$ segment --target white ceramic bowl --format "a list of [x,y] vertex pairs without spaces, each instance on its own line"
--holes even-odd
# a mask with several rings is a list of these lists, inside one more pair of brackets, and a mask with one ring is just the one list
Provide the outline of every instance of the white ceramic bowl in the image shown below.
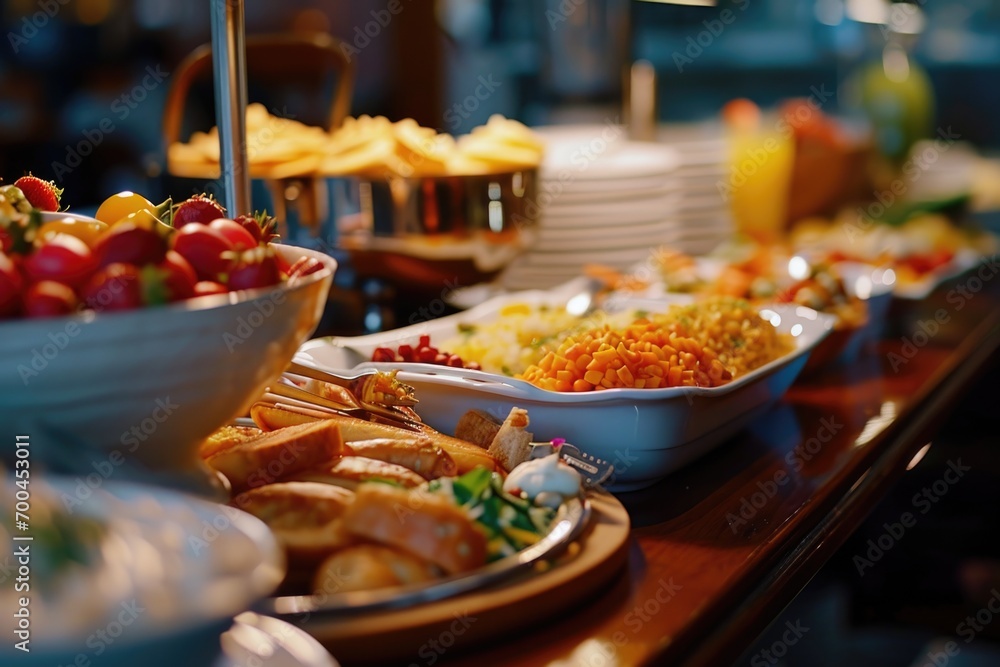
[[[9,434],[29,436],[33,463],[68,472],[105,474],[137,462],[152,470],[195,468],[197,444],[212,432],[244,412],[263,389],[281,373],[298,348],[314,331],[322,315],[337,262],[327,255],[296,247],[277,246],[279,252],[291,262],[304,255],[320,259],[325,268],[290,287],[285,285],[200,298],[133,311],[97,314],[90,312],[66,317],[0,322],[0,420]],[[3,457],[13,457],[13,447]]]
[[[231,625],[232,617],[276,590],[285,573],[283,551],[264,522],[237,509],[154,486],[109,480],[88,494],[80,493],[78,478],[46,475],[32,478],[33,510],[44,493],[50,506],[67,511],[70,521],[91,520],[106,527],[98,557],[85,564],[63,568],[64,577],[42,576],[32,582],[29,612],[32,623],[29,654],[15,649],[17,620],[13,615],[18,594],[10,587],[0,595],[5,607],[12,610],[0,622],[8,641],[0,645],[0,664],[33,667],[94,664],[109,667],[167,667],[212,664],[219,651],[219,634]],[[56,548],[36,542],[14,542],[11,551],[18,545],[30,545],[31,555],[41,563],[42,552]],[[39,512],[30,528],[41,533],[45,512]],[[13,477],[6,479],[6,489],[15,489]]]
[[[795,348],[787,354],[723,386],[712,388],[612,389],[600,392],[560,393],[542,390],[524,381],[490,373],[418,364],[359,364],[363,367],[400,368],[399,379],[413,386],[420,401],[417,411],[430,426],[450,434],[466,410],[479,409],[502,419],[515,406],[529,410],[530,428],[537,442],[562,437],[588,453],[614,463],[616,470],[607,488],[616,492],[646,487],[717,446],[775,403],[789,388],[805,364],[812,350],[826,337],[833,325],[834,317],[791,305],[774,305],[767,316],[779,330],[793,335]],[[355,365],[358,353],[369,358],[376,347],[415,342],[420,334],[429,334],[433,345],[455,336],[461,323],[485,323],[494,320],[503,306],[512,303],[557,304],[566,303],[562,290],[553,292],[529,291],[496,297],[466,312],[395,330],[361,337],[317,339],[304,344],[296,359],[312,366],[337,369]],[[668,308],[663,299],[624,300],[618,305],[653,311]]]

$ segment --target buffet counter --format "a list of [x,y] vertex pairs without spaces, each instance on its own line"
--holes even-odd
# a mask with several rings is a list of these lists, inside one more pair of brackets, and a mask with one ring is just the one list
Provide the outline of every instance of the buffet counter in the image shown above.
[[646,664],[723,665],[737,659],[848,538],[905,471],[1000,345],[1000,286],[991,282],[992,268],[988,263],[941,286],[925,301],[894,301],[889,327],[878,346],[853,366],[801,378],[779,405],[725,445],[649,489],[617,496],[629,511],[633,527],[624,566],[604,590],[563,615],[538,622],[534,631],[520,630],[473,653],[422,652],[445,665],[623,665]]

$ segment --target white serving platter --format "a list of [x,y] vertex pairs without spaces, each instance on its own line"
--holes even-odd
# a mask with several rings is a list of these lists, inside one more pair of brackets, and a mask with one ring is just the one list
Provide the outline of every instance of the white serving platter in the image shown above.
[[[358,358],[369,358],[376,347],[415,343],[420,335],[427,334],[436,345],[456,335],[460,324],[484,324],[495,320],[501,307],[514,303],[562,305],[566,290],[521,292],[495,297],[466,312],[378,334],[359,337],[334,337],[311,340],[300,348],[296,361],[325,369],[342,370],[358,367],[399,368],[399,380],[413,386],[419,399],[418,412],[429,425],[445,433],[452,433],[462,414],[474,408],[503,418],[514,406],[528,409],[531,430],[537,442],[561,437],[593,455],[611,461],[617,467],[608,490],[625,491],[647,487],[717,446],[775,403],[791,385],[804,366],[811,351],[827,336],[836,319],[807,308],[785,305],[770,307],[765,314],[780,330],[793,335],[794,351],[719,388],[616,389],[583,393],[559,393],[542,390],[526,382],[496,374],[420,364],[357,364]],[[635,303],[650,309],[669,305],[664,301],[644,301]],[[628,308],[631,304],[623,299],[618,306]]]

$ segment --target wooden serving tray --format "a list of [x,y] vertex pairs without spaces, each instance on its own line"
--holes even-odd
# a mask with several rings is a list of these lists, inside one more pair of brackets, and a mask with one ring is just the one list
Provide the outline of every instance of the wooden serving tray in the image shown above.
[[628,512],[612,495],[604,493],[591,496],[593,512],[588,532],[548,570],[525,575],[507,584],[412,608],[365,613],[354,617],[312,615],[304,619],[289,618],[318,640],[344,665],[391,661],[395,663],[429,659],[432,655],[440,658],[444,650],[453,655],[465,647],[483,648],[486,643],[500,635],[511,636],[512,631],[541,621],[577,604],[617,576],[626,561],[630,527]]

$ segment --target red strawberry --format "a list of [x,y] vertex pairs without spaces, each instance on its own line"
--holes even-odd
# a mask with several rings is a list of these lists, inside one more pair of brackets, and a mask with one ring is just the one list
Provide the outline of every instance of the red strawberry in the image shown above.
[[46,181],[34,176],[30,174],[19,178],[14,184],[24,195],[34,208],[44,211],[54,212],[59,210],[60,200],[63,190],[57,188],[53,181]]
[[228,288],[223,284],[213,281],[198,281],[194,287],[194,292],[195,296],[203,296],[219,294],[224,294],[228,292]]
[[128,310],[138,308],[143,305],[143,294],[140,269],[134,265],[117,263],[103,268],[93,275],[84,287],[81,293],[82,300],[91,308],[98,312]]
[[74,312],[77,307],[77,298],[72,288],[64,284],[53,281],[41,281],[31,285],[27,290],[24,296],[24,310],[27,317],[34,318],[62,316]]
[[302,278],[322,270],[324,266],[317,258],[303,256],[292,265],[286,273],[290,284],[296,282]]
[[225,209],[210,196],[202,195],[195,195],[175,206],[172,218],[174,228],[179,229],[188,223],[197,222],[208,224],[216,219],[225,217]]
[[229,273],[227,284],[232,291],[265,287],[277,284],[281,281],[281,275],[276,253],[272,247],[260,247],[241,253],[235,265]]
[[253,215],[244,214],[237,217],[235,221],[241,225],[257,239],[260,243],[267,243],[278,240],[280,236],[276,233],[277,225],[277,219],[269,215],[266,210],[262,212],[255,211]]

